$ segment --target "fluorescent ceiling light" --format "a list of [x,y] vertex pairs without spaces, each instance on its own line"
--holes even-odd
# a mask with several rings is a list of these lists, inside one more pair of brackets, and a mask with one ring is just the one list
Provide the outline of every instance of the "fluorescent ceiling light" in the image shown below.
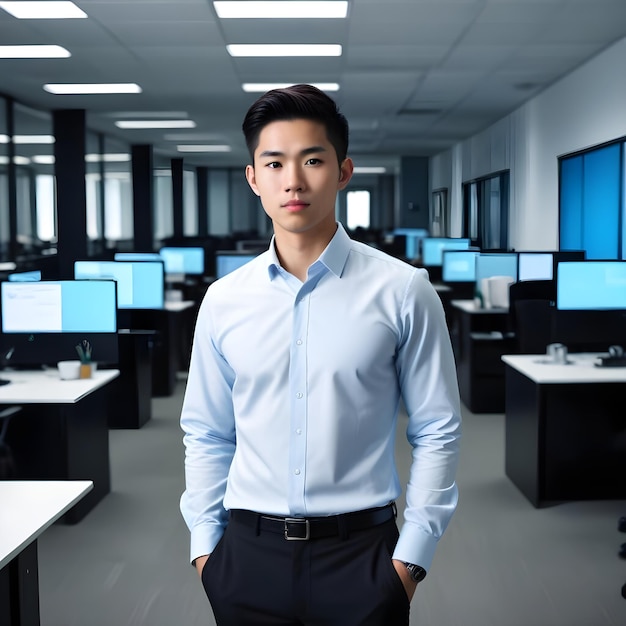
[[90,163],[105,162],[127,162],[131,160],[131,155],[127,153],[119,153],[93,154],[89,153],[85,155],[85,161]]
[[105,83],[103,84],[93,83],[63,84],[44,84],[43,89],[51,93],[65,95],[72,94],[76,95],[87,94],[112,94],[135,93],[141,93],[141,87],[134,83]]
[[386,173],[386,168],[382,166],[355,166],[353,172],[355,174],[382,174]]
[[[51,135],[13,135],[13,144],[51,144],[55,143],[55,138]],[[8,144],[10,139],[8,135],[4,134],[0,134],[0,144]]]
[[0,45],[0,58],[24,59],[29,58],[67,58],[72,55],[69,51],[61,46],[55,45]]
[[230,152],[232,148],[228,145],[223,145],[215,144],[205,145],[198,144],[194,145],[178,145],[176,149],[180,152],[200,153],[221,152]]
[[120,120],[115,122],[115,124],[118,128],[125,129],[160,129],[183,128],[196,128],[196,123],[192,120]]
[[265,18],[343,18],[347,17],[348,1],[215,1],[213,3],[218,17],[223,19],[240,18],[248,19]]
[[31,157],[34,163],[51,165],[55,163],[55,156],[53,155],[35,155]]
[[189,132],[183,133],[166,133],[163,137],[165,141],[182,142],[196,141],[213,142],[225,141],[225,137],[217,133]]
[[[31,162],[29,158],[17,155],[13,157],[13,163],[17,165],[27,165]],[[4,155],[0,155],[0,164],[5,165],[9,164],[9,157]]]
[[228,53],[234,57],[291,57],[314,56],[318,57],[327,56],[341,56],[342,52],[342,47],[338,44],[231,44],[226,46]]
[[[265,92],[274,89],[279,89],[288,87],[296,83],[245,83],[241,86],[245,92],[252,93]],[[339,83],[309,83],[312,85],[323,91],[330,92],[339,90]]]
[[72,2],[68,1],[1,1],[0,7],[18,19],[67,19],[88,18],[87,14]]

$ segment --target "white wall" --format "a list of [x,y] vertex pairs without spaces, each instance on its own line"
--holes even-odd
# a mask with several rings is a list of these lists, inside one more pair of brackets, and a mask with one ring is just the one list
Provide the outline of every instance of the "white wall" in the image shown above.
[[626,58],[626,38],[624,38],[483,132],[430,159],[430,190],[446,187],[450,190],[453,235],[460,236],[462,205],[461,182],[509,168],[511,175],[510,245],[517,249],[555,249],[558,245],[558,157],[562,155],[626,136],[626,80],[623,75]]

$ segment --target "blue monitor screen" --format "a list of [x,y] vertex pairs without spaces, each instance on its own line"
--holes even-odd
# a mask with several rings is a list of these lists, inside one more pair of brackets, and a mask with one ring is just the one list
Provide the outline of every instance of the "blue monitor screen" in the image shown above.
[[554,256],[551,252],[518,252],[518,281],[529,281],[542,280],[551,281],[553,278]]
[[556,305],[558,310],[626,310],[626,261],[573,261],[569,262],[559,262],[557,266],[557,292]]
[[121,253],[115,253],[114,258],[115,261],[158,261],[162,260],[161,256],[157,253],[128,252],[123,252]]
[[445,282],[475,282],[475,260],[480,252],[476,250],[443,250],[442,280]]
[[200,275],[204,274],[205,265],[204,254],[204,249],[200,247],[164,247],[160,249],[159,253],[165,265],[165,272],[171,274],[179,274]]
[[470,239],[448,238],[441,238],[427,237],[422,240],[422,265],[431,267],[442,266],[443,260],[443,250],[461,250],[470,248]]
[[26,282],[41,281],[41,270],[31,270],[33,271],[28,271],[13,273],[8,275],[8,280],[12,282]]
[[494,276],[508,276],[512,278],[514,282],[517,281],[517,266],[518,264],[517,253],[480,253],[476,258],[476,280],[479,285],[482,279]]
[[119,309],[160,309],[164,307],[164,270],[163,261],[76,261],[74,265],[74,274],[76,279],[111,279],[117,281],[117,300]]
[[117,331],[116,287],[114,281],[104,280],[96,281],[68,281],[2,282],[2,333],[109,333]]
[[422,240],[428,236],[428,230],[420,228],[398,228],[393,230],[393,234],[405,236],[406,242],[405,257],[408,259],[416,259],[420,254],[420,245]]
[[218,251],[216,254],[216,278],[221,278],[231,272],[246,264],[257,256],[257,253],[241,253],[225,251]]

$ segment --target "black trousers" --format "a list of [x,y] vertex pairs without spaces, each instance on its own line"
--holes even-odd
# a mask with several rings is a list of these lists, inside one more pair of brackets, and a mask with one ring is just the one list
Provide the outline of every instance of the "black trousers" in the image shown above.
[[391,556],[398,538],[398,530],[394,519],[374,527],[349,533],[347,537],[334,536],[302,541],[287,541],[279,534],[257,530],[231,519],[223,536],[203,569],[202,581],[218,626],[254,626],[258,625],[293,626],[409,626],[409,600],[402,583],[393,566]]

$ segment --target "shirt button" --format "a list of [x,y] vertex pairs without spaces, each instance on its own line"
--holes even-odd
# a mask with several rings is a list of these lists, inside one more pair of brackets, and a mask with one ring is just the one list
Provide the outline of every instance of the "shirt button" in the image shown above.
[[301,435],[302,434],[302,430],[301,428],[297,428],[299,429],[295,429],[297,430],[295,431],[297,435]]
[[303,393],[299,392],[297,393],[296,394],[296,398],[301,399],[303,397]]
[[296,344],[299,346],[303,344],[301,343],[303,343],[301,339],[298,339],[296,342]]
[[300,469],[296,469],[294,472],[295,475],[300,475],[301,471],[300,473]]

